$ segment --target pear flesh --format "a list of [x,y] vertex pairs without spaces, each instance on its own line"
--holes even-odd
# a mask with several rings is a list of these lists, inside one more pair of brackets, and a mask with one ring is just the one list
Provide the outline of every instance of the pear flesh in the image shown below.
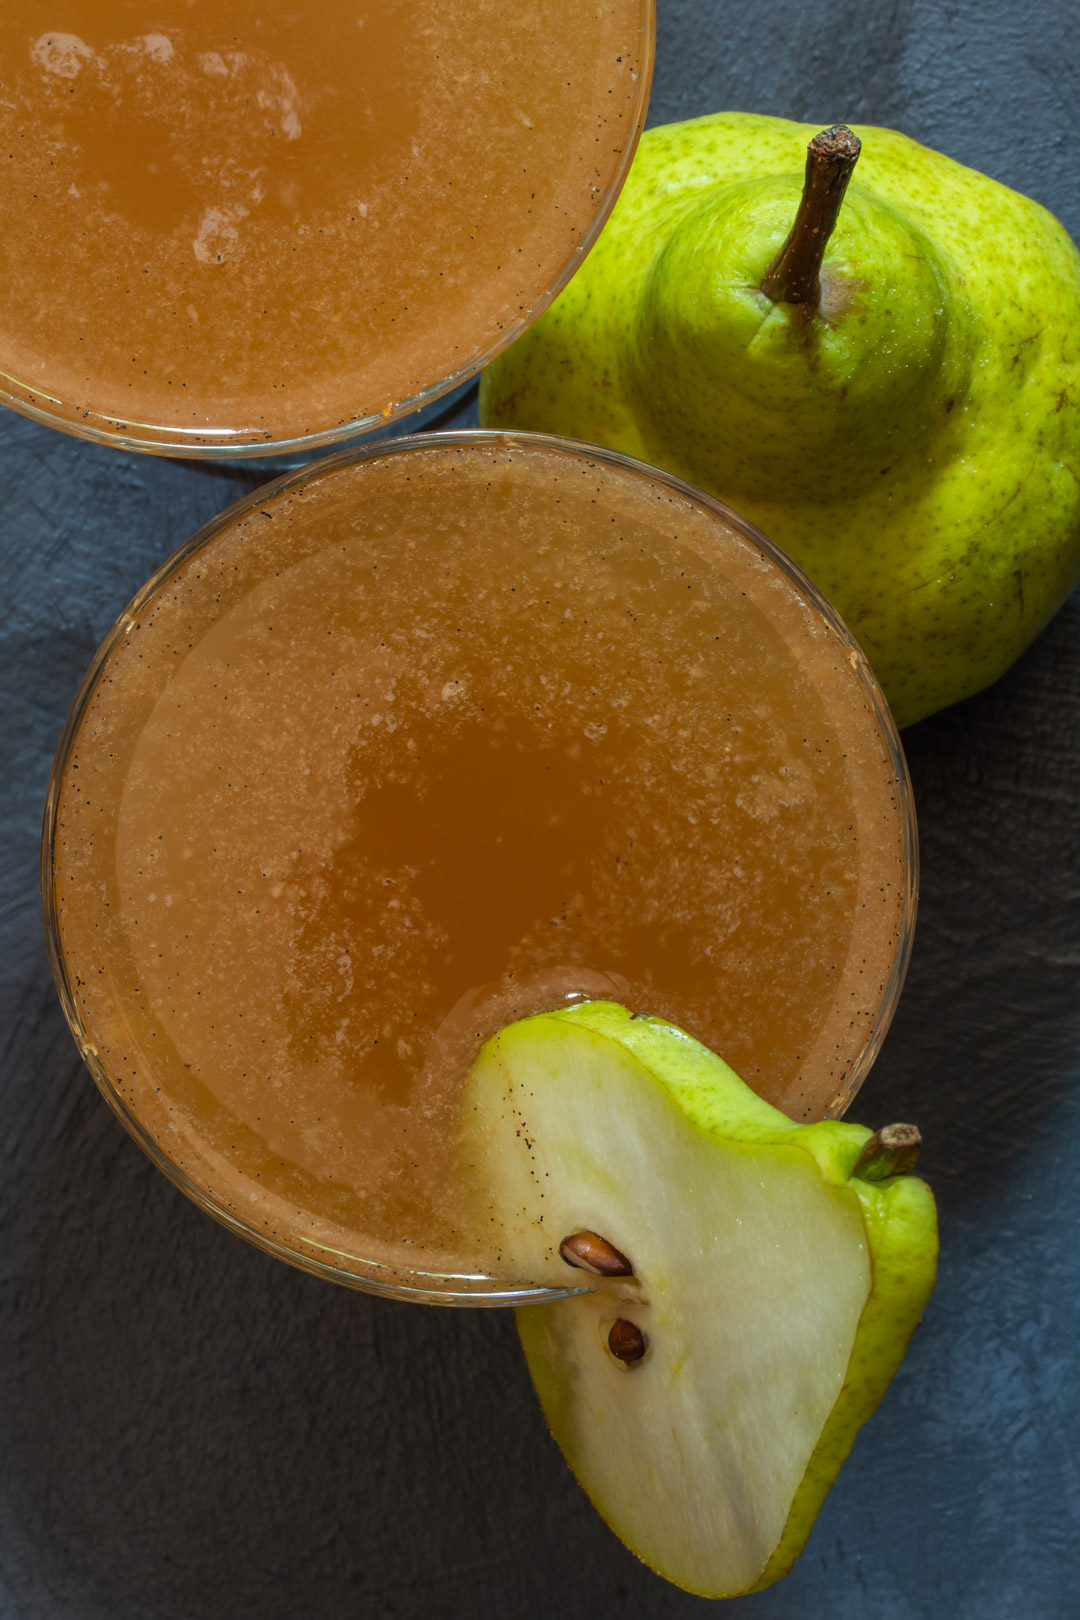
[[[690,1591],[717,1598],[768,1585],[790,1568],[859,1425],[881,1399],[933,1283],[936,1248],[933,1200],[923,1182],[904,1176],[869,1182],[850,1175],[871,1133],[839,1122],[799,1127],[753,1094],[721,1060],[674,1027],[603,1002],[522,1020],[489,1040],[474,1066],[465,1097],[474,1127],[472,1174],[486,1189],[500,1272],[526,1280],[591,1290],[553,1304],[518,1309],[519,1334],[547,1422],[579,1481],[611,1528],[656,1572]],[[628,1259],[633,1276],[596,1277],[559,1253],[564,1240],[576,1233],[598,1235]]]

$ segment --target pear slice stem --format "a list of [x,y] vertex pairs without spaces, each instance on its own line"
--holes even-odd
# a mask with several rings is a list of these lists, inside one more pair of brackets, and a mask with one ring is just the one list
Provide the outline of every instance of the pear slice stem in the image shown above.
[[795,220],[785,242],[764,273],[761,289],[772,301],[794,304],[813,310],[819,306],[821,294],[820,274],[824,253],[862,146],[858,138],[846,125],[834,125],[815,136],[808,144],[803,192]]
[[867,1140],[852,1170],[851,1175],[867,1181],[880,1181],[890,1176],[909,1172],[913,1169],[922,1145],[921,1133],[916,1126],[909,1124],[895,1124],[883,1127]]

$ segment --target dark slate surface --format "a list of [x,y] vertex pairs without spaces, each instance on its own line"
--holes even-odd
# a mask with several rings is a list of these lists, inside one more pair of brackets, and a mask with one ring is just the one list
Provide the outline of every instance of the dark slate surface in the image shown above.
[[[49,982],[35,893],[38,826],[50,755],[81,671],[116,612],[161,558],[256,478],[96,450],[7,416],[0,425],[3,869],[0,897],[0,1036],[0,1616],[6,1620],[342,1620],[346,1617],[689,1617],[707,1609],[647,1573],[607,1532],[570,1479],[535,1410],[508,1314],[403,1307],[319,1284],[245,1247],[187,1204],[129,1142],[81,1070]],[[913,969],[892,1037],[855,1113],[871,1122],[914,1116],[929,1139],[924,1164],[940,1196],[944,1248],[940,1283],[904,1369],[858,1443],[793,1576],[770,1592],[728,1606],[746,1620],[936,1620],[942,1616],[1055,1620],[1078,1613],[1080,1208],[1080,600],[1074,600],[998,688],[909,732],[907,742],[921,816],[924,868],[922,912]],[[768,0],[662,0],[654,122],[735,106],[825,122],[845,117],[892,124],[1037,196],[1080,237],[1080,45],[1073,0],[893,0],[833,12]]]

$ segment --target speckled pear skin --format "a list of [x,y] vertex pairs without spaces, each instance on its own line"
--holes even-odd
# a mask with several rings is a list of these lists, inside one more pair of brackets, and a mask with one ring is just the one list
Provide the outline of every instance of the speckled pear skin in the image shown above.
[[1080,577],[1080,256],[1060,224],[1037,203],[891,130],[855,126],[864,146],[824,260],[822,309],[809,318],[794,306],[771,304],[759,281],[790,227],[800,195],[807,142],[821,127],[736,112],[648,130],[616,209],[587,261],[554,305],[484,375],[480,392],[483,425],[555,432],[609,446],[678,474],[733,505],[794,557],[835,605],[867,652],[901,726],[969,696],[998,678],[1050,618]]

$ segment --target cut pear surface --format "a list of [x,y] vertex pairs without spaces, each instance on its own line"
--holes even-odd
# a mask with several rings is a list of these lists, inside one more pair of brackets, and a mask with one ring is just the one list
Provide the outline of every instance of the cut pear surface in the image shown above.
[[[471,1174],[485,1190],[494,1264],[503,1276],[591,1290],[560,1302],[518,1309],[519,1334],[546,1419],[577,1478],[612,1529],[657,1573],[701,1596],[724,1597],[769,1584],[790,1568],[859,1427],[884,1394],[933,1284],[936,1259],[935,1205],[924,1182],[888,1172],[888,1152],[863,1152],[872,1134],[863,1127],[834,1121],[798,1126],[755,1095],[720,1059],[675,1027],[608,1003],[590,1003],[511,1024],[485,1044],[465,1088]],[[597,1242],[624,1258],[632,1275],[610,1274]],[[876,1180],[853,1174],[859,1157]]]

